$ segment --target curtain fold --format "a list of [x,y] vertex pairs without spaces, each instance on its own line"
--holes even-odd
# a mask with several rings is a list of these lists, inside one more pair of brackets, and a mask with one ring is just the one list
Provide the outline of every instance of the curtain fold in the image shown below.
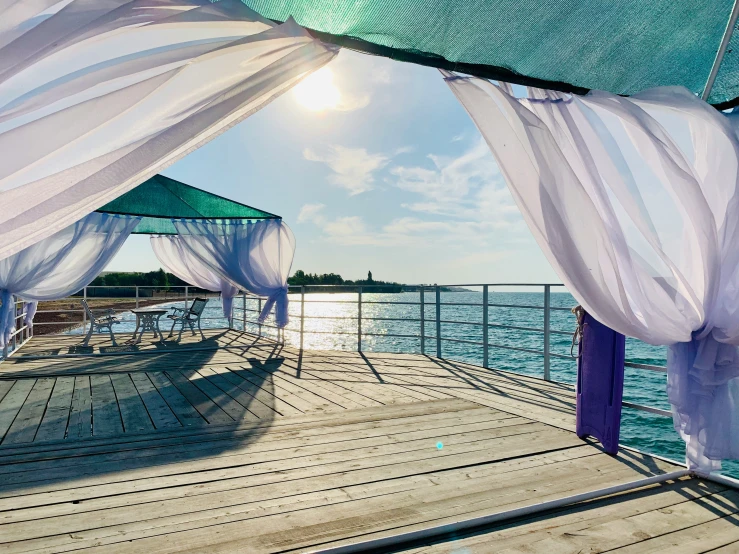
[[267,298],[258,321],[263,322],[274,307],[276,325],[281,328],[288,324],[288,289],[287,280],[294,256],[295,240],[292,231],[282,220],[275,219],[255,222],[195,220],[174,220],[180,242],[199,263],[216,275],[242,289]]
[[139,217],[123,216],[93,212],[76,223],[29,247],[9,257],[0,260],[0,299],[2,303],[0,310],[0,346],[6,345],[9,334],[13,332],[15,311],[13,307],[13,295],[32,303],[25,322],[31,323],[36,310],[35,302],[63,298],[78,291],[87,285],[98,275],[117,252],[138,223]]
[[0,3],[0,153],[0,254],[1,260],[66,227],[150,177],[267,104],[312,71],[331,60],[338,49],[324,46],[291,20],[279,26],[263,18],[237,0],[224,0],[213,4],[204,0],[113,0],[102,2],[75,0],[60,2],[13,0]]
[[622,333],[656,345],[668,345],[668,391],[675,427],[686,442],[689,467],[707,471],[719,468],[721,459],[739,459],[739,284],[739,142],[731,121],[683,88],[672,87],[649,90],[626,99],[596,90],[582,97],[535,89],[515,97],[513,88],[445,72],[445,80],[475,122],[492,151],[527,224],[548,259],[575,299],[601,322]]
[[150,236],[152,248],[158,259],[166,270],[189,284],[203,289],[221,293],[224,316],[231,322],[232,316],[233,299],[238,292],[238,288],[232,283],[211,270],[189,251],[179,236],[168,235]]

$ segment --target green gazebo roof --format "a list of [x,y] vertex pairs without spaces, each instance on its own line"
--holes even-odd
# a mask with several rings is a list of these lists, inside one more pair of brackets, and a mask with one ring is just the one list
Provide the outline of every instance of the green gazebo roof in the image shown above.
[[98,209],[97,212],[143,216],[141,221],[134,230],[134,234],[178,234],[171,219],[230,219],[248,220],[281,219],[279,216],[233,201],[161,175],[156,175],[140,185]]

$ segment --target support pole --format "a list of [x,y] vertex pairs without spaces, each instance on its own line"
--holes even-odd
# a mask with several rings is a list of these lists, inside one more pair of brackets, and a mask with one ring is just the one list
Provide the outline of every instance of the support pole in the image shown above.
[[360,353],[362,350],[362,289],[361,285],[358,289],[358,325],[357,332],[358,330],[357,341],[357,349]]
[[244,292],[242,295],[242,308],[243,306],[242,313],[242,332],[246,332],[246,295]]
[[420,317],[421,353],[425,355],[425,310],[424,297],[425,287],[422,285],[420,288]]
[[[262,309],[262,301],[261,297],[259,298],[258,299],[258,319],[261,315]],[[258,336],[260,336],[261,338],[262,332],[262,324],[258,322]],[[279,341],[279,328],[277,331],[277,337]]]
[[551,289],[550,285],[544,285],[544,336],[543,340],[544,344],[543,346],[544,358],[544,379],[548,381],[550,380],[550,333],[551,299]]
[[189,303],[188,299],[189,291],[189,286],[185,286],[185,312],[186,310],[186,313],[189,308]]
[[[83,309],[83,335],[87,332],[86,328],[87,324],[87,311]],[[87,287],[86,285],[83,289],[83,298],[86,302],[87,298]]]
[[304,321],[305,315],[304,317],[305,305],[305,285],[301,285],[301,301],[300,324],[300,349],[302,353],[304,346]]
[[139,307],[139,286],[135,286],[135,306],[137,310]]
[[483,297],[482,301],[483,307],[482,321],[483,341],[483,368],[489,368],[489,355],[488,318],[489,286],[484,284],[483,291]]
[[720,69],[721,64],[730,43],[731,38],[739,16],[739,0],[735,0],[731,15],[723,36],[708,78],[701,97],[704,101],[708,101],[711,92]]
[[441,316],[440,311],[441,307],[440,296],[440,287],[437,285],[435,285],[436,303],[436,353],[438,358],[442,358],[441,331]]

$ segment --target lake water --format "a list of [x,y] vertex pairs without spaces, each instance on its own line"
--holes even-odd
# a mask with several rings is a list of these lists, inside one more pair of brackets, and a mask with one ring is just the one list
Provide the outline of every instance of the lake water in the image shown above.
[[[363,293],[362,298],[362,345],[363,351],[421,353],[420,292],[394,294]],[[357,350],[357,294],[305,294],[304,348],[309,349],[338,350]],[[624,407],[622,419],[621,443],[677,460],[684,460],[684,444],[673,428],[671,418]],[[506,346],[539,351],[543,350],[543,334],[535,331],[489,328],[489,367],[543,377],[543,355],[500,348]],[[441,337],[482,343],[482,292],[441,292],[441,321]],[[551,352],[568,358],[550,357],[551,380],[574,384],[576,379],[576,361],[570,358],[571,337],[576,321],[570,310],[576,303],[570,294],[551,292],[552,308],[565,308],[551,311]],[[543,329],[543,292],[499,292],[490,290],[489,304],[530,306],[530,309],[494,306],[489,308],[489,323]],[[669,410],[666,394],[666,374],[645,370],[626,368],[624,400]],[[627,338],[626,361],[664,366],[666,362],[666,347],[656,347]],[[482,365],[483,349],[481,345],[442,341],[442,357]],[[290,294],[290,323],[285,334],[286,343],[295,346],[299,345],[300,294]],[[435,337],[436,306],[434,291],[426,291],[424,298],[425,336]],[[219,299],[211,299],[204,314],[203,328],[226,327]],[[246,299],[246,330],[254,332],[258,305],[256,299]],[[124,323],[116,328],[117,332],[133,331],[135,317],[128,311],[122,317]],[[242,299],[236,299],[234,327],[242,328]],[[425,354],[436,355],[436,338],[426,338]],[[738,464],[725,464],[725,473],[739,477]],[[263,327],[264,335],[274,335],[273,329]],[[170,302],[162,306],[182,306],[182,302]]]

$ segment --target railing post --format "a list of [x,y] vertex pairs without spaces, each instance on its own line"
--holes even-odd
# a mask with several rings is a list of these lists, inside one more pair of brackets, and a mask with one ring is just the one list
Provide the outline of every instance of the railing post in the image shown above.
[[[261,297],[259,298],[258,299],[258,313],[257,317],[258,323],[258,336],[260,336],[261,338],[262,332],[262,323],[259,323],[259,317],[261,316],[262,308],[262,301]],[[279,341],[279,328],[277,331],[278,335],[277,337]]]
[[305,285],[301,285],[301,300],[300,323],[300,349],[302,352],[304,345],[304,327],[305,295]]
[[[13,316],[14,318],[13,325],[16,330],[18,327],[18,322],[17,297],[11,296]],[[12,349],[14,352],[17,348],[17,331],[14,331],[12,338]]]
[[436,301],[436,345],[437,357],[440,358],[442,357],[441,332],[441,317],[440,310],[441,306],[440,297],[440,287],[437,285],[435,285]]
[[357,332],[358,330],[357,341],[357,349],[360,353],[362,350],[362,289],[361,285],[358,289],[358,325]]
[[488,306],[489,286],[484,284],[483,291],[483,297],[482,301],[483,305],[482,321],[483,341],[483,368],[489,368],[489,358],[488,317]]
[[189,286],[185,286],[185,312],[186,310],[186,313],[189,308],[188,293],[189,295]]
[[246,332],[246,295],[244,292],[242,295],[242,332]]
[[[86,332],[87,318],[87,314],[86,310],[83,310],[83,334],[87,333]],[[87,298],[87,287],[86,285],[83,289],[83,298],[86,302]]]
[[550,285],[544,285],[544,344],[543,348],[544,354],[544,380],[550,380],[550,337],[551,293]]
[[135,286],[135,297],[136,295],[135,302],[135,306],[137,310],[139,307],[139,286]]
[[421,353],[425,355],[425,319],[424,288],[423,284],[420,288],[420,324],[421,346]]

